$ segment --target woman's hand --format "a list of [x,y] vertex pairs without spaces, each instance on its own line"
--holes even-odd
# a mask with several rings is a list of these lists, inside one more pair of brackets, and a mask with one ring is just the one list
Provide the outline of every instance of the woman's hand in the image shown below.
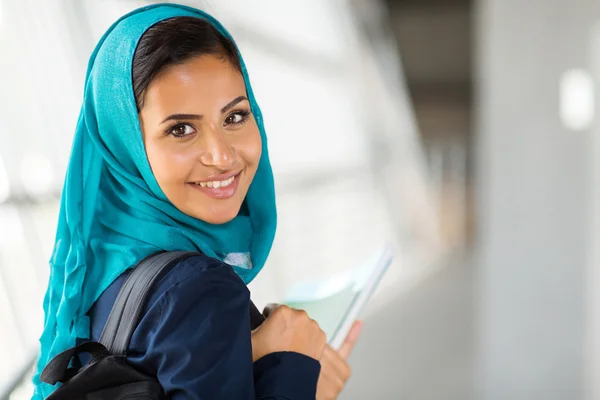
[[286,351],[299,353],[315,359],[320,360],[326,345],[326,336],[315,321],[309,318],[305,311],[293,309],[284,305],[280,305],[274,310],[269,312],[267,318],[257,329],[252,332],[252,343],[253,361],[256,361],[266,355],[272,353]]
[[351,369],[347,361],[347,359],[351,352],[360,334],[362,327],[362,321],[356,321],[352,327],[339,351],[335,350],[329,346],[326,346],[320,359],[321,369],[317,386],[316,400],[332,400],[337,399],[351,375]]

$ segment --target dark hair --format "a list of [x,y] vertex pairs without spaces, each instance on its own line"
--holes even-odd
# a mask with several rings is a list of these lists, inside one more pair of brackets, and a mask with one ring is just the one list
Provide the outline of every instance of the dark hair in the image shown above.
[[161,21],[149,28],[142,36],[135,51],[132,64],[132,83],[138,112],[143,108],[145,92],[151,82],[167,67],[185,62],[191,58],[202,55],[211,55],[220,57],[232,64],[241,73],[241,65],[239,55],[235,44],[229,39],[224,36],[209,22],[203,19],[193,17],[183,16]]

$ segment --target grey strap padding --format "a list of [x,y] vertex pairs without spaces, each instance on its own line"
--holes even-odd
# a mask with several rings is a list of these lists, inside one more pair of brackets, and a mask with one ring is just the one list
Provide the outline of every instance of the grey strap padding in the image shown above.
[[154,283],[162,276],[162,272],[168,267],[181,260],[200,253],[181,251],[159,253],[148,257],[140,262],[128,276],[119,292],[101,335],[99,342],[105,346],[111,355],[125,355],[132,335],[138,324],[140,316],[146,302],[148,294]]

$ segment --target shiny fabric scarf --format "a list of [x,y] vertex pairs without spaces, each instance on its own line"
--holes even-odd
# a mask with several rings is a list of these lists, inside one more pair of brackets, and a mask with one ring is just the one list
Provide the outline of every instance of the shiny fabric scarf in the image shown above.
[[54,388],[39,381],[39,373],[53,356],[75,345],[76,338],[89,338],[90,328],[86,313],[100,295],[118,276],[150,254],[163,250],[169,251],[182,250],[198,251],[229,263],[246,283],[250,282],[263,267],[273,242],[276,226],[276,209],[273,177],[268,156],[267,143],[261,112],[255,100],[243,60],[241,64],[249,101],[262,138],[262,157],[246,198],[245,211],[226,224],[212,225],[184,214],[169,202],[154,178],[146,156],[132,86],[132,60],[138,42],[146,30],[159,21],[178,16],[190,16],[204,19],[212,23],[221,34],[231,39],[230,35],[219,22],[204,12],[188,7],[171,4],[159,4],[138,9],[124,16],[108,29],[91,55],[86,76],[83,101],[63,190],[54,250],[50,263],[50,279],[44,301],[45,320],[43,333],[40,340],[41,351],[34,380],[35,389],[33,400],[47,397]]

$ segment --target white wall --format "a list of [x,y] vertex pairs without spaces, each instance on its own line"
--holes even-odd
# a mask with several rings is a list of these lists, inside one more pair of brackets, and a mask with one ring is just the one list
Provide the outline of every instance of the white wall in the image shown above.
[[593,0],[480,0],[477,4],[478,127],[477,131],[479,223],[478,263],[479,271],[479,399],[536,399],[583,399],[586,349],[584,336],[586,323],[584,281],[589,246],[597,245],[588,241],[588,221],[590,217],[590,132],[571,132],[563,127],[559,118],[559,78],[567,69],[588,67],[590,30],[596,11]]

